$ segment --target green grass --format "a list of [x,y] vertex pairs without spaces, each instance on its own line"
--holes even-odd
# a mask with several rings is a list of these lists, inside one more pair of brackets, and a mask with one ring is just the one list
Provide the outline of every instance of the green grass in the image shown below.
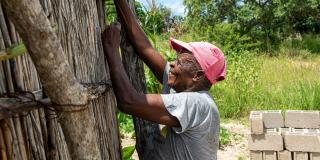
[[316,110],[320,110],[320,82],[318,78],[320,75],[320,63],[319,58],[305,59],[296,59],[281,57],[282,56],[272,58],[265,56],[261,56],[255,57],[249,56],[245,58],[229,59],[229,64],[228,77],[226,81],[219,84],[211,89],[211,92],[214,96],[219,108],[222,117],[233,118],[243,117],[248,115],[249,111],[254,110],[259,110],[280,109],[284,110],[289,109]]

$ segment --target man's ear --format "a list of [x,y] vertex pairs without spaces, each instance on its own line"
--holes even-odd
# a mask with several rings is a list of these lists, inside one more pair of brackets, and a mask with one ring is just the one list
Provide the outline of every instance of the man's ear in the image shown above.
[[200,80],[202,75],[203,76],[204,76],[204,72],[202,71],[197,71],[195,75],[194,73],[194,76],[192,80],[194,81],[192,82],[196,82]]

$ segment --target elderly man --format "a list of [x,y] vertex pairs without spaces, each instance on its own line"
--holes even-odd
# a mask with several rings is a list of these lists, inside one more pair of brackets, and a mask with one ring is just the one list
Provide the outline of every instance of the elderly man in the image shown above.
[[120,24],[108,26],[103,34],[103,40],[104,50],[110,70],[111,79],[119,108],[123,112],[160,124],[166,125],[168,131],[162,142],[156,142],[157,159],[162,160],[216,160],[219,141],[219,113],[213,98],[208,92],[211,86],[219,81],[224,80],[226,75],[226,64],[224,56],[220,49],[210,43],[204,42],[195,42],[187,43],[171,38],[170,43],[173,49],[177,51],[178,56],[175,62],[169,63],[153,48],[146,35],[139,25],[125,0],[115,0],[118,14],[123,19],[128,36],[135,48],[138,55],[148,66],[163,85],[163,94],[148,94],[138,93],[133,87],[128,78],[122,65],[121,59],[119,55],[120,31]]

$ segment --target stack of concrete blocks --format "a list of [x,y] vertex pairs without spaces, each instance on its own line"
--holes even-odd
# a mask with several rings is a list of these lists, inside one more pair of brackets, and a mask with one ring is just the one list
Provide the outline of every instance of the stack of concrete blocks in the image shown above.
[[285,117],[283,118],[281,110],[268,110],[266,111],[252,111],[250,114],[250,133],[248,137],[249,147],[251,160],[320,160],[320,111],[311,111],[289,110],[285,112]]

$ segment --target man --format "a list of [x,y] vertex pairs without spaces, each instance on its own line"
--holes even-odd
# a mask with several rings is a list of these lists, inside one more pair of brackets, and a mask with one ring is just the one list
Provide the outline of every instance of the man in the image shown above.
[[120,25],[112,25],[107,27],[103,34],[103,41],[104,49],[109,68],[114,91],[120,111],[160,124],[166,125],[168,128],[167,136],[163,137],[163,141],[158,142],[156,150],[157,157],[154,159],[165,160],[216,160],[219,141],[219,114],[215,103],[208,91],[212,84],[225,79],[226,73],[226,63],[223,55],[220,49],[211,44],[204,42],[199,42],[187,43],[174,39],[170,39],[170,43],[173,49],[177,50],[178,56],[176,61],[170,64],[154,49],[143,31],[139,25],[125,0],[115,0],[118,15],[121,17],[125,24],[125,28],[131,41],[135,48],[139,57],[144,61],[163,85],[163,94],[148,94],[138,93],[133,87],[128,78],[122,65],[121,59],[119,55],[120,31]]

